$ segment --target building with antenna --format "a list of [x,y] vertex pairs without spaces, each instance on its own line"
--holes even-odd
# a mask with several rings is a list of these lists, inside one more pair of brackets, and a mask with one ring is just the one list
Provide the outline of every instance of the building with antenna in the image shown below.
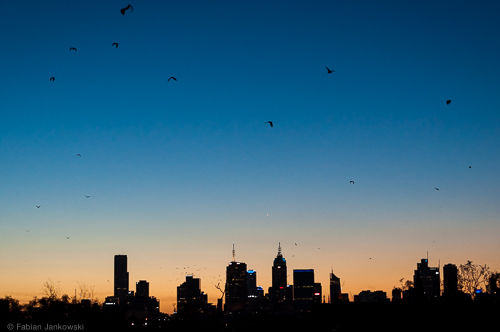
[[421,263],[417,263],[417,268],[414,272],[414,282],[415,300],[420,301],[433,301],[437,300],[440,296],[440,276],[439,267],[429,267],[428,262],[428,258],[424,258],[426,259],[421,259]]
[[247,269],[247,264],[240,262],[236,262],[234,244],[232,252],[233,256],[233,260],[229,264],[226,269],[225,299],[225,311],[228,312],[240,311],[244,309],[247,302],[248,294]]
[[273,303],[283,303],[287,301],[287,266],[286,261],[282,254],[280,243],[279,242],[277,255],[274,260],[272,268],[272,285],[269,289],[270,298]]

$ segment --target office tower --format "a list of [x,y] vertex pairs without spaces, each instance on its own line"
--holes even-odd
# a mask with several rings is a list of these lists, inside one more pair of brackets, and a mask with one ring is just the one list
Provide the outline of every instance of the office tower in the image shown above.
[[233,246],[233,261],[227,266],[226,271],[225,298],[225,311],[238,311],[243,310],[247,301],[247,265],[244,263],[235,261],[235,257],[234,244]]
[[125,304],[129,291],[129,274],[127,270],[127,255],[114,255],[114,295],[118,300],[118,304]]
[[149,297],[149,283],[145,280],[140,280],[140,281],[136,283],[136,291],[135,296],[138,297]]
[[314,298],[314,291],[315,287],[314,278],[314,269],[298,269],[293,271],[293,297],[294,305],[299,309],[310,309],[312,306]]
[[179,314],[190,314],[201,313],[207,305],[207,295],[202,292],[200,286],[200,278],[195,278],[191,275],[187,275],[185,281],[181,285],[177,287],[177,310]]
[[247,294],[248,298],[256,298],[257,296],[257,288],[256,275],[256,271],[254,270],[248,270],[247,273]]
[[314,283],[313,304],[314,303],[321,303],[322,299],[322,288],[321,283]]
[[438,267],[428,267],[428,259],[421,259],[421,263],[417,263],[417,268],[414,272],[414,288],[417,301],[433,301],[438,299],[440,295],[440,275]]
[[279,243],[277,256],[274,260],[272,268],[272,285],[270,289],[270,296],[272,301],[276,303],[281,303],[286,301],[287,297],[286,298],[287,278],[287,267],[285,258],[282,255],[280,243]]
[[340,278],[338,278],[333,272],[333,268],[330,274],[330,303],[335,304],[341,302],[342,298],[341,291],[341,287]]
[[452,264],[446,264],[443,268],[443,279],[444,277],[443,284],[444,284],[443,295],[445,297],[456,297],[458,293],[458,270],[456,265]]

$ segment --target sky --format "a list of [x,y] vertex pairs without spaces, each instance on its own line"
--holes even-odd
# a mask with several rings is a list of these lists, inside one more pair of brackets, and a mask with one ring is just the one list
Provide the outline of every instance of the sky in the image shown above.
[[[233,242],[236,248],[236,258],[257,271],[257,283],[267,289],[271,282],[271,266],[280,241],[292,284],[292,269],[313,268],[328,297],[328,274],[331,269],[341,278],[343,290],[352,296],[365,289],[390,291],[402,277],[411,279],[417,262],[428,254],[431,266],[465,263],[468,259],[500,271],[500,176],[497,169],[500,161],[500,38],[500,3],[492,1],[221,1],[186,0],[37,1],[1,1],[0,7],[0,64],[0,297],[10,295],[24,301],[42,295],[42,284],[50,279],[62,293],[72,294],[79,285],[93,286],[99,300],[113,293],[113,255],[127,254],[131,290],[138,280],[149,280],[151,294],[159,298],[163,312],[172,312],[177,287],[189,272],[200,278],[202,289],[214,303],[220,294],[213,285],[225,282],[225,268],[230,261]],[[135,10],[119,14],[130,1]],[[325,66],[336,71],[328,75]],[[273,121],[273,129],[264,122]]]

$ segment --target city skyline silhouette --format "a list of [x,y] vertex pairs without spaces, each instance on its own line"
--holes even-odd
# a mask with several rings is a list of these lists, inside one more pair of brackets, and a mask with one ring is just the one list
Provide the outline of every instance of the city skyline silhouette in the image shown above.
[[352,298],[364,290],[382,290],[389,295],[401,278],[411,279],[416,263],[428,256],[432,266],[471,262],[489,265],[492,271],[500,271],[499,142],[500,41],[499,2],[423,1],[416,3],[358,1],[346,3],[330,1],[253,1],[125,2],[20,0],[3,4],[0,13],[1,40],[0,65],[3,79],[0,84],[0,297],[11,296],[25,303],[42,294],[43,283],[49,280],[69,296],[81,283],[93,288],[100,302],[113,293],[113,269],[109,257],[126,253],[130,281],[148,280],[150,293],[159,299],[161,312],[172,313],[178,287],[189,273],[200,279],[209,302],[216,303],[221,294],[215,285],[225,282],[225,268],[232,259],[231,244],[236,244],[236,259],[257,272],[257,283],[266,291],[272,283],[271,266],[280,242],[291,281],[294,269],[315,269],[315,280],[327,291],[331,269],[343,281],[342,290]]

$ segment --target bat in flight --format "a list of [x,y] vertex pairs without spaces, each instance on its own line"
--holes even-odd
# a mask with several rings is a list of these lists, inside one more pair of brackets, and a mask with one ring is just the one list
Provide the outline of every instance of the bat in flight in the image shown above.
[[121,14],[124,15],[125,15],[126,11],[128,10],[133,11],[133,6],[130,4],[128,4],[128,5],[120,10]]

